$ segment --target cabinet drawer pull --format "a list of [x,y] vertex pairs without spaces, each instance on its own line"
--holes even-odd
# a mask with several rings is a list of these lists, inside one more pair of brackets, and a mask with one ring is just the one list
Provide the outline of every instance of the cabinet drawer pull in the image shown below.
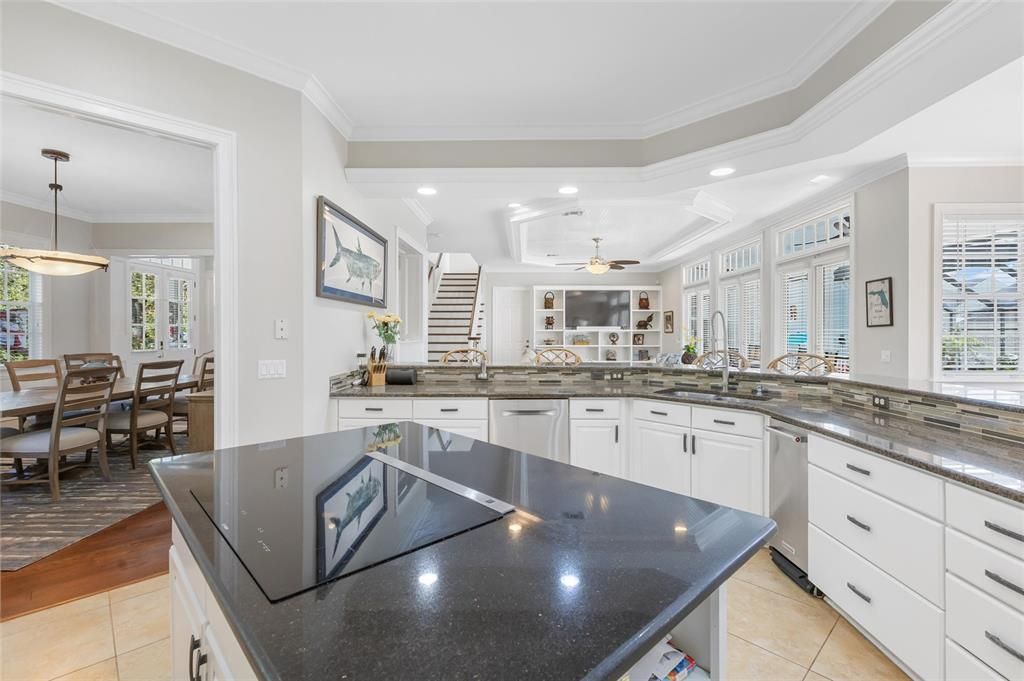
[[365,406],[364,411],[369,412],[383,412],[383,408],[381,407],[366,407]]
[[862,529],[869,532],[871,531],[871,526],[861,521],[850,515],[846,515],[846,517],[849,522]]
[[696,441],[695,434],[691,434],[691,453],[692,455],[696,455]]
[[721,419],[713,419],[713,422],[717,424],[732,426],[736,425],[734,421],[727,420]]
[[1000,585],[1015,592],[1020,595],[1024,596],[1024,588],[1014,583],[987,569],[984,572],[985,576]]
[[669,413],[661,411],[651,410],[650,409],[650,413],[653,415],[661,416],[663,417],[667,417]]
[[688,439],[684,433],[683,442],[683,448],[684,454],[689,452],[688,451]]
[[207,655],[201,652],[196,658],[195,653],[200,650],[201,642],[192,635],[190,635],[190,643],[188,669],[189,681],[201,681],[201,674],[200,670],[203,664],[207,663]]
[[1022,653],[1003,641],[997,636],[986,630],[985,632],[985,637],[998,647],[1022,662],[1024,662],[1024,653]]
[[603,413],[605,410],[602,408],[585,408],[586,413]]
[[619,442],[619,427],[617,424],[614,429],[614,442],[617,443]]
[[846,468],[854,472],[858,473],[862,475],[869,476],[871,475],[871,471],[854,465],[847,462]]
[[1024,534],[1019,533],[1002,527],[988,520],[984,521],[984,526],[993,531],[1015,540],[1022,542],[1024,542]]
[[856,595],[862,599],[866,602],[870,604],[872,601],[871,597],[865,594],[852,584],[848,582],[847,587]]
[[439,411],[442,413],[456,413],[460,410],[457,408],[441,408]]

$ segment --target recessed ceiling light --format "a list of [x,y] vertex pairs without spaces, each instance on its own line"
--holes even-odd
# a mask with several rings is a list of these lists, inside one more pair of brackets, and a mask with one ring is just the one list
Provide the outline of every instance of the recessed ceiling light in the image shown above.
[[437,190],[435,188],[427,186],[422,186],[417,189],[417,192],[421,195],[428,196],[432,196],[437,194]]
[[521,204],[516,202],[511,202],[507,204],[507,207],[513,209],[522,207],[521,206]]
[[566,185],[568,186],[563,186],[558,189],[558,193],[565,195],[570,195],[578,193],[578,188],[571,185]]
[[810,182],[818,184],[825,182],[832,178],[827,175],[822,174],[816,176],[810,180]]
[[719,167],[711,170],[709,174],[714,177],[724,177],[733,174],[735,171],[735,169],[730,167]]

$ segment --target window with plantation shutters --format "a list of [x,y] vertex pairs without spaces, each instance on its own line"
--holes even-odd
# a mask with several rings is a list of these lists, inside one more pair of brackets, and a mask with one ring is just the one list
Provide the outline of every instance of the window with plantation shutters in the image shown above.
[[712,344],[711,339],[712,335],[711,322],[711,304],[710,289],[703,289],[699,292],[700,298],[701,346],[701,351],[706,352],[712,349]]
[[800,271],[783,274],[781,284],[781,326],[785,353],[804,353],[809,352],[809,300],[810,296],[808,271]]
[[686,308],[686,315],[687,327],[684,332],[684,343],[689,342],[691,338],[696,339],[697,352],[704,352],[710,348],[710,330],[711,301],[709,288],[687,290],[684,297]]
[[167,347],[173,349],[184,349],[192,347],[192,290],[193,286],[191,280],[175,278],[170,278],[168,282],[168,293],[167,310],[168,318]]
[[734,282],[724,286],[723,290],[724,310],[727,334],[729,341],[729,349],[737,352],[741,352],[740,324],[741,315],[740,298],[740,287],[738,282]]
[[752,278],[742,281],[740,286],[741,330],[742,343],[740,347],[740,352],[745,355],[752,367],[761,367],[761,320],[760,273]]
[[939,264],[941,281],[940,337],[941,372],[948,374],[1010,375],[1021,373],[1020,355],[1021,349],[1020,312],[1023,295],[1018,276],[1020,270],[1024,237],[1024,215],[943,215],[941,251]]
[[820,265],[816,267],[816,294],[815,327],[816,353],[833,361],[836,373],[849,373],[850,365],[849,333],[850,291],[850,267],[848,261]]

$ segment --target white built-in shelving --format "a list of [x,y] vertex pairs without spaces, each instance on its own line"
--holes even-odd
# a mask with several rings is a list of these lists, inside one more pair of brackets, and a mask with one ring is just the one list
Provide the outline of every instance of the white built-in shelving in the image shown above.
[[[569,348],[581,356],[584,362],[652,363],[662,351],[664,321],[662,309],[662,292],[659,286],[564,286],[534,286],[532,295],[533,309],[532,348],[536,351],[553,347]],[[630,296],[629,328],[613,327],[592,327],[566,328],[566,291],[579,291],[583,290],[628,291]],[[545,294],[549,292],[554,295],[553,307],[544,308]],[[640,308],[641,293],[646,293],[650,308]],[[553,318],[551,328],[546,328],[545,321],[548,316]],[[637,328],[646,323],[650,328]],[[613,335],[617,336],[616,342],[612,343]]]

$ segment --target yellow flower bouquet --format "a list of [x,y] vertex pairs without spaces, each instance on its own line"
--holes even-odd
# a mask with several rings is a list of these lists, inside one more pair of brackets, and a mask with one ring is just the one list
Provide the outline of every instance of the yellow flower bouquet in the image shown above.
[[380,314],[374,311],[367,312],[367,318],[370,319],[378,336],[385,344],[390,345],[394,344],[397,340],[400,334],[400,329],[401,319],[398,315],[392,314]]

